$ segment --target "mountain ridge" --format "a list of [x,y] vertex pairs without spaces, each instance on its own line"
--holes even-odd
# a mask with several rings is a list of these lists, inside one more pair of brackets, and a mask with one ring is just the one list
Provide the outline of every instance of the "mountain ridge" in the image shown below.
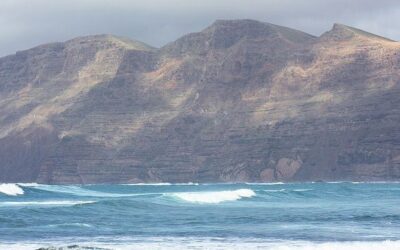
[[400,114],[396,107],[399,86],[400,48],[399,43],[379,39],[366,33],[355,34],[364,37],[354,39],[354,28],[336,24],[329,32],[317,37],[292,29],[252,20],[220,20],[201,31],[186,35],[160,48],[153,48],[142,43],[108,35],[100,35],[76,38],[66,42],[40,46],[0,59],[0,182],[84,183],[171,182],[309,181],[322,180],[398,180],[400,176],[400,149],[397,145],[400,135],[397,126]]
[[[75,41],[88,39],[105,38],[112,38],[116,40],[120,40],[121,42],[132,43],[137,45],[140,47],[136,50],[157,50],[167,46],[175,42],[188,35],[196,34],[204,32],[214,29],[217,26],[228,24],[253,24],[263,25],[264,27],[268,27],[277,29],[276,32],[283,31],[296,33],[301,34],[306,37],[313,38],[319,38],[323,37],[326,33],[333,32],[341,32],[337,30],[347,30],[352,32],[356,34],[360,34],[365,36],[369,36],[387,41],[389,42],[398,43],[398,41],[378,35],[353,27],[340,23],[335,23],[329,31],[323,33],[319,36],[315,36],[298,30],[282,26],[266,22],[259,21],[251,19],[217,19],[216,21],[201,31],[187,34],[158,48],[152,46],[145,43],[141,41],[129,38],[111,34],[99,34],[80,36],[73,38],[67,40],[63,42],[54,42],[42,44],[31,48],[17,51],[16,53],[19,53],[30,50],[48,46],[54,46],[58,45],[62,43],[69,43]],[[7,57],[15,55],[15,53],[0,57],[1,58]]]

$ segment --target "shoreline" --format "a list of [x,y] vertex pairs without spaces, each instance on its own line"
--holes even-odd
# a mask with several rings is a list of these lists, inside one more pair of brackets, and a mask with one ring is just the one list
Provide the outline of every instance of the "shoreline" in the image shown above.
[[200,238],[174,238],[168,237],[164,239],[159,238],[141,241],[137,240],[130,242],[115,242],[111,243],[101,242],[60,243],[59,241],[51,243],[50,241],[41,243],[37,242],[28,243],[28,242],[0,244],[0,249],[17,250],[124,250],[161,249],[170,250],[175,249],[179,250],[188,249],[246,249],[250,250],[255,249],[282,250],[290,249],[297,250],[339,249],[344,250],[353,250],[360,249],[367,250],[371,249],[380,250],[388,250],[386,249],[396,250],[400,250],[400,240],[364,241],[335,241],[325,242],[303,241],[272,241],[257,239],[226,239]]

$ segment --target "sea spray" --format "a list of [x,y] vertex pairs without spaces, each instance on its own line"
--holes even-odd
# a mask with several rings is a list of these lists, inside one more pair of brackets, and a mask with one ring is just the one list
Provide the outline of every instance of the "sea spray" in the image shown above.
[[16,184],[14,184],[8,183],[10,184],[4,183],[6,184],[0,184],[0,193],[2,193],[6,195],[12,196],[23,195],[24,193],[23,189]]

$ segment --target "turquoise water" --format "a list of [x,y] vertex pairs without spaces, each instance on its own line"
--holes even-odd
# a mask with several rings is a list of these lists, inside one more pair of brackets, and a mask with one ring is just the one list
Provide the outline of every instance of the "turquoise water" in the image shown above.
[[94,185],[72,186],[25,184],[0,184],[0,249],[33,249],[43,246],[67,246],[73,244],[119,249],[308,249],[400,249],[400,183],[316,183],[288,184],[278,183],[276,184],[201,184],[113,185]]

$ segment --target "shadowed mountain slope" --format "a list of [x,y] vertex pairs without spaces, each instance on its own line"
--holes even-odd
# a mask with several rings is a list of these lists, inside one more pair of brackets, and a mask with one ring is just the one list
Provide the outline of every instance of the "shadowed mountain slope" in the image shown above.
[[219,20],[203,31],[189,34],[157,50],[139,42],[108,35],[101,35],[78,38],[62,43],[47,44],[0,59],[0,182],[89,183],[163,182],[308,181],[314,180],[400,180],[400,174],[400,67],[400,43],[343,25],[338,24],[318,38],[296,30],[251,20]]

